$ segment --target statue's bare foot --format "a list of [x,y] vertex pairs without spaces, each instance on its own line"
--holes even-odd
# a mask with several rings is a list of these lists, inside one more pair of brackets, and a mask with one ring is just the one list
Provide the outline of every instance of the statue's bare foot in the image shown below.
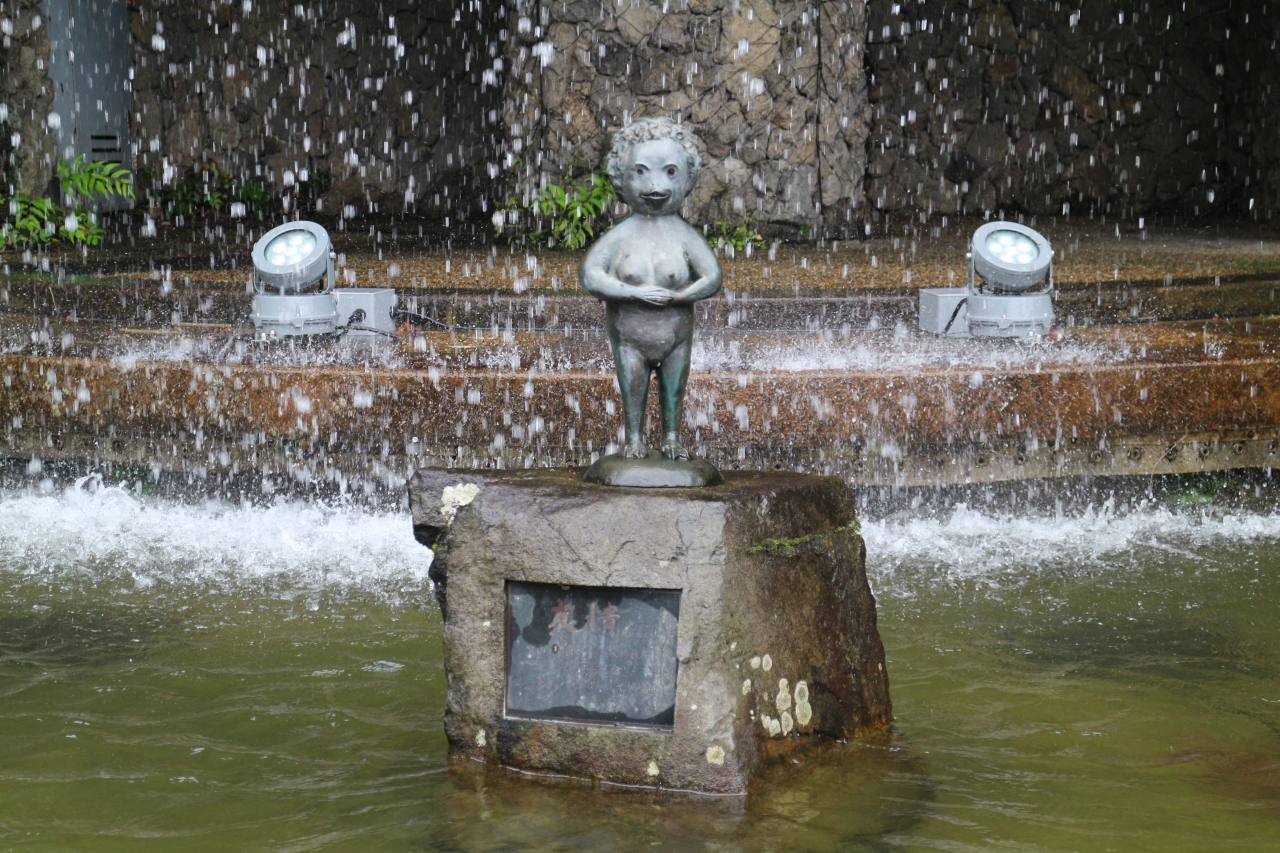
[[671,460],[688,460],[690,457],[689,451],[685,448],[676,440],[672,439],[668,439],[662,443],[662,452],[665,457]]
[[643,459],[647,457],[649,450],[643,443],[629,443],[624,447],[623,454],[623,458],[630,459]]

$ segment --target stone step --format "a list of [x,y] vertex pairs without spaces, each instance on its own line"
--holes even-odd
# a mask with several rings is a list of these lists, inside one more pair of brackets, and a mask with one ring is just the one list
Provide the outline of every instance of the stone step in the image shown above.
[[[1062,340],[1040,344],[936,339],[916,333],[916,288],[963,281],[965,244],[975,223],[965,221],[933,240],[922,231],[851,244],[770,246],[752,257],[722,258],[727,286],[719,297],[700,303],[686,430],[697,450],[724,468],[753,467],[841,474],[860,484],[928,486],[1050,477],[1171,473],[1272,464],[1280,429],[1277,303],[1280,257],[1270,235],[1252,228],[1203,228],[1137,233],[1083,223],[1049,223],[1058,255],[1056,308]],[[618,439],[619,411],[601,304],[575,289],[577,255],[492,246],[433,249],[390,235],[390,242],[339,234],[340,267],[362,286],[395,284],[403,307],[426,317],[394,339],[358,344],[325,340],[262,346],[251,343],[246,240],[227,246],[196,229],[179,239],[99,251],[91,265],[54,257],[46,272],[9,272],[0,278],[0,418],[12,470],[66,467],[93,458],[170,483],[186,478],[269,490],[287,483],[325,484],[326,489],[397,489],[418,465],[485,467],[586,465]]]
[[[133,279],[106,280],[98,278],[72,279],[59,284],[31,277],[11,277],[0,290],[0,307],[11,313],[109,320],[124,323],[189,322],[247,324],[253,295],[242,288],[195,280],[166,283]],[[1234,278],[1219,283],[1109,282],[1060,284],[1054,307],[1061,326],[1266,315],[1280,311],[1280,276],[1261,275]],[[901,323],[913,328],[919,307],[915,288],[846,288],[835,292],[804,295],[774,291],[729,290],[696,306],[701,328],[732,328],[753,331],[841,331],[872,329]],[[428,318],[420,325],[525,331],[602,328],[603,310],[598,300],[579,292],[543,292],[514,294],[509,290],[463,290],[447,292],[398,287],[399,306]]]
[[[925,485],[1095,473],[1147,474],[1272,465],[1280,432],[1280,320],[1252,319],[1074,329],[1062,342],[1032,348],[1017,344],[897,336],[890,331],[858,336],[701,333],[703,367],[691,376],[687,400],[687,438],[697,452],[726,467],[774,467],[843,475],[864,484]],[[44,339],[0,358],[0,418],[9,455],[31,458],[90,457],[113,463],[181,470],[199,478],[252,470],[271,476],[395,482],[421,464],[508,467],[587,464],[617,441],[620,418],[607,345],[600,333],[518,335],[434,332],[393,346],[347,347],[332,344],[236,352],[226,329],[190,327],[148,342],[139,334],[62,321],[37,332],[6,326],[6,338],[23,333]],[[64,335],[76,336],[62,356]]]

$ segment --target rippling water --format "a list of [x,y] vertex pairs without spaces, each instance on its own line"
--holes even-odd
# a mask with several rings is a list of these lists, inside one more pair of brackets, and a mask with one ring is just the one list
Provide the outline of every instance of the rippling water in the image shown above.
[[1120,513],[1103,508],[1072,518],[1000,516],[960,507],[934,519],[864,523],[898,721],[891,736],[776,769],[745,799],[683,798],[524,782],[501,771],[447,767],[439,618],[425,578],[430,554],[412,540],[407,515],[284,503],[265,509],[161,502],[89,481],[59,495],[0,495],[0,849],[31,850],[816,850],[1265,850],[1280,844],[1280,515],[1156,506]]

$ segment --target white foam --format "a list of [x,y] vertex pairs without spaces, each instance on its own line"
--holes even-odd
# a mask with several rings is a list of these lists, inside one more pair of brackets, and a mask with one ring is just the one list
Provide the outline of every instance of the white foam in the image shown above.
[[[88,479],[57,494],[0,492],[0,573],[50,580],[75,576],[129,578],[136,589],[146,589],[158,582],[234,584],[249,582],[280,582],[291,588],[354,587],[376,592],[427,589],[432,552],[414,539],[409,514],[286,501],[267,507],[211,502],[192,504],[140,497],[122,488],[100,486]],[[1120,512],[1107,505],[1070,517],[989,513],[962,505],[941,516],[862,520],[869,573],[878,592],[907,595],[925,577],[1003,583],[1041,571],[1098,571],[1126,565],[1135,554],[1159,553],[1197,562],[1212,547],[1280,540],[1280,511],[1251,512],[1195,507],[1173,509],[1160,505]]]
[[1135,555],[1163,554],[1193,561],[1205,560],[1204,552],[1220,546],[1280,539],[1280,512],[1250,512],[1190,507],[1176,510],[1157,505],[1117,513],[1108,505],[1071,517],[985,513],[962,505],[942,517],[864,521],[861,526],[866,543],[868,571],[877,590],[905,592],[918,581],[921,574],[953,580],[970,579],[1000,582],[1041,571],[1098,571],[1127,565]]
[[292,587],[362,587],[377,591],[416,585],[425,589],[432,553],[413,538],[410,515],[403,512],[378,512],[355,507],[335,507],[303,502],[281,502],[268,507],[240,506],[217,502],[190,505],[166,500],[144,499],[120,487],[102,487],[88,478],[59,494],[15,493],[0,494],[0,572],[33,576],[132,576],[135,588],[146,589],[158,581],[232,583],[247,581],[281,581]]

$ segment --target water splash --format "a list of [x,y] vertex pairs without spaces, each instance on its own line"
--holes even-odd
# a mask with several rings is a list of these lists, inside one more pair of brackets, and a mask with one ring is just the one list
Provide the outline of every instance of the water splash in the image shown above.
[[1202,561],[1210,546],[1280,540],[1280,511],[1238,511],[1212,507],[1171,508],[1152,504],[1121,512],[1109,501],[1072,516],[1048,515],[1030,511],[1020,514],[986,512],[961,504],[946,514],[932,517],[896,518],[863,522],[868,570],[874,586],[893,595],[908,595],[920,585],[922,574],[946,582],[975,581],[1007,586],[1034,575],[1027,567],[1037,566],[1040,573],[1093,573],[1123,568],[1138,554],[1160,553],[1193,562]]
[[696,337],[692,353],[692,368],[697,371],[720,371],[743,370],[784,373],[823,370],[910,370],[922,368],[1031,369],[1097,363],[1127,357],[1127,347],[1071,342],[1043,345],[991,343],[987,341],[884,334],[858,334],[846,340],[806,336],[785,340],[707,335]]
[[433,554],[414,539],[408,514],[299,502],[283,502],[267,507],[238,506],[216,501],[188,504],[143,497],[125,487],[104,487],[97,477],[87,477],[59,493],[11,492],[0,495],[0,572],[54,581],[75,576],[116,577],[141,590],[165,582],[225,587],[267,583],[291,589],[357,588],[386,593],[429,586],[426,575]]
[[406,366],[406,360],[394,342],[345,341],[337,345],[314,344],[308,341],[297,343],[287,342],[264,346],[255,344],[243,337],[230,336],[208,337],[166,336],[132,342],[110,357],[114,365],[129,369],[142,362],[300,367],[324,367],[329,366],[372,367],[384,369],[400,369]]

